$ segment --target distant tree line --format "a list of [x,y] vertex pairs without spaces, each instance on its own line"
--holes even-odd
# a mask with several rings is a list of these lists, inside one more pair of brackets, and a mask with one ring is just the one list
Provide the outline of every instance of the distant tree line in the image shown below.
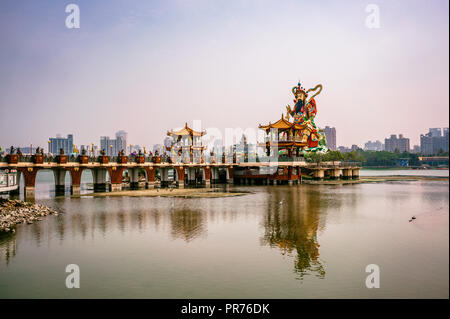
[[[404,152],[372,151],[365,151],[360,149],[349,152],[342,153],[338,151],[329,151],[326,153],[311,153],[306,155],[305,158],[308,162],[314,162],[318,163],[322,162],[331,161],[358,162],[362,164],[362,166],[369,167],[381,167],[400,166],[400,162],[403,160],[408,160],[409,166],[420,166],[419,158],[422,154]],[[448,152],[446,153],[443,152],[438,155],[444,156],[448,156]]]

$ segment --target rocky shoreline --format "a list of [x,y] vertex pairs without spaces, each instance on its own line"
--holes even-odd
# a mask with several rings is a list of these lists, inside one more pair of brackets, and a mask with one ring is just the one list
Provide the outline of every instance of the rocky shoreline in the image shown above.
[[0,233],[5,232],[10,232],[14,233],[15,231],[14,227],[19,224],[31,224],[38,221],[42,220],[42,217],[52,214],[53,215],[57,215],[59,213],[46,206],[38,204],[35,204],[18,200],[14,200],[4,199],[0,198]]

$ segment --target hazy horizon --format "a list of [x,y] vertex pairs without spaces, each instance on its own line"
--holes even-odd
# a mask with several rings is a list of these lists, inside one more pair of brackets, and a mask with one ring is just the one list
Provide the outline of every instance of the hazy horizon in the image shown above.
[[[448,127],[449,107],[449,36],[448,1],[341,1],[304,2],[300,1],[151,1],[79,1],[62,2],[42,1],[3,1],[0,5],[0,112],[2,119],[0,146],[47,146],[46,141],[57,134],[74,134],[75,145],[99,143],[100,136],[114,137],[116,130],[128,131],[128,144],[147,146],[162,144],[167,131],[201,119],[203,128],[257,128],[259,124],[277,121],[293,99],[291,88],[300,80],[307,89],[321,82],[325,88],[316,100],[318,108],[316,123],[319,127],[336,126],[338,146],[364,145],[366,141],[383,141],[392,134],[402,134],[410,139],[411,147],[419,143],[419,137],[433,127]],[[65,8],[71,2],[80,7],[80,29],[67,29]],[[380,29],[366,28],[366,7],[370,2],[380,7]]]

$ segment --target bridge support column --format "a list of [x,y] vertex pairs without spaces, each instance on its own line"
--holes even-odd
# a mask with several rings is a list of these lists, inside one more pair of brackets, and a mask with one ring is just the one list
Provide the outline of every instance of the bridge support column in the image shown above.
[[145,169],[147,176],[147,188],[149,189],[153,189],[154,187],[155,173],[155,169],[152,167],[146,167]]
[[122,182],[123,168],[114,166],[109,169],[109,171],[111,179],[110,191],[113,192],[121,191],[122,189]]
[[122,190],[122,183],[111,183],[110,186],[110,192],[117,192]]
[[35,181],[38,170],[38,169],[31,167],[27,167],[29,168],[25,168],[19,169],[24,176],[25,185],[24,190],[24,196],[26,200],[33,200],[35,195]]
[[233,167],[229,167],[228,169],[227,167],[227,184],[233,184],[234,182],[234,171]]
[[[70,191],[71,195],[80,195],[81,191],[81,170],[80,172],[78,168],[76,168],[79,173],[77,172],[72,174],[72,171],[71,174],[72,183],[70,187]],[[77,175],[79,176],[76,176]]]
[[314,172],[314,179],[317,180],[322,180],[324,179],[324,175],[325,171],[324,169],[315,169]]
[[130,180],[130,189],[136,189],[145,188],[145,183],[143,183],[139,182],[139,169],[137,168],[130,168],[128,169]]
[[288,185],[291,186],[293,185],[293,177],[294,171],[293,167],[288,167]]
[[71,188],[71,195],[80,195],[81,191],[81,186],[79,185],[72,185]]
[[161,187],[167,187],[169,183],[168,173],[170,169],[161,167],[160,169],[161,183]]
[[212,183],[216,183],[220,182],[219,169],[216,167],[212,167],[211,169],[212,179]]
[[343,180],[344,179],[351,179],[352,177],[352,169],[349,169],[345,168],[347,169],[342,169]]
[[25,199],[33,199],[35,195],[35,187],[29,186],[25,186],[24,191],[24,195]]
[[204,167],[204,175],[205,183],[206,187],[210,187],[211,183],[211,169],[208,165],[205,169]]
[[196,180],[195,179],[195,168],[189,167],[187,170],[188,174],[187,179],[188,184],[191,185],[195,185]]
[[12,196],[15,196],[20,194],[20,186],[21,186],[20,184],[22,172],[21,170],[17,170],[17,180],[16,180],[18,187],[14,190],[13,190],[8,193]]
[[334,180],[339,179],[341,174],[341,169],[331,169],[330,172],[330,178]]
[[92,169],[93,180],[94,186],[94,192],[105,192],[107,187],[106,180],[107,170],[104,168],[100,168],[96,169]]
[[65,182],[66,170],[64,169],[55,169],[53,170],[55,181],[55,194],[56,196],[60,196],[65,194]]
[[180,166],[181,167],[175,167],[177,174],[178,179],[177,184],[178,184],[178,188],[184,188],[185,171],[184,167]]
[[80,167],[74,167],[72,168],[68,168],[69,172],[71,176],[71,183],[72,181],[70,192],[71,190],[71,195],[79,195],[81,191],[81,186],[80,188],[81,183],[82,167],[80,170]]
[[352,170],[352,178],[355,179],[359,179],[359,173],[360,169],[358,168],[356,168]]

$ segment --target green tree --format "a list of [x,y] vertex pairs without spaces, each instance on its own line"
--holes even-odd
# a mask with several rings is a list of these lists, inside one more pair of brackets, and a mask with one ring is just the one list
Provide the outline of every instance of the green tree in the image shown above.
[[324,161],[343,161],[344,159],[344,155],[339,151],[333,151],[329,150],[324,156]]

